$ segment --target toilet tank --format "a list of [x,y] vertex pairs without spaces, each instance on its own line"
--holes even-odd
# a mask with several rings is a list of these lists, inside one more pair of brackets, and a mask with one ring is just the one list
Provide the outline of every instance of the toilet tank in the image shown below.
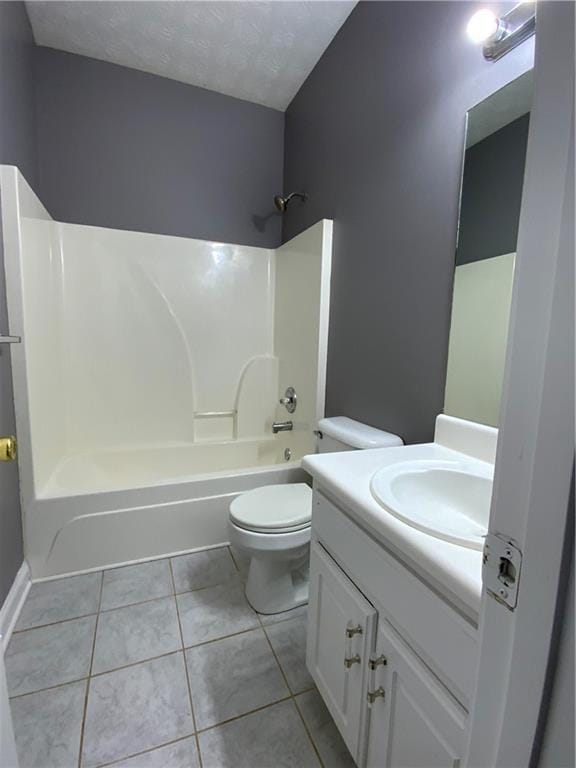
[[319,453],[356,450],[400,446],[404,444],[402,438],[393,434],[364,424],[346,417],[322,418],[318,423],[317,444]]

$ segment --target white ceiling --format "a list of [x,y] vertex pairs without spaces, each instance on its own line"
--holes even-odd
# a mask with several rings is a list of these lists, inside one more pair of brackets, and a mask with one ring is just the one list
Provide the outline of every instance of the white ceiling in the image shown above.
[[47,2],[28,1],[27,5],[36,44],[87,56],[159,75],[284,111],[356,4],[345,0],[317,0],[310,2],[295,0],[200,2],[184,0],[119,2],[107,0],[85,2],[78,0],[51,0]]

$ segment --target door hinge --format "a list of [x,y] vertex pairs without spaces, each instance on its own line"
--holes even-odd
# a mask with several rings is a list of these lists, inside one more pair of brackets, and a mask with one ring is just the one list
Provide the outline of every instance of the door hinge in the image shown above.
[[367,698],[369,705],[373,705],[378,698],[385,699],[385,692],[384,687],[380,686],[375,690],[367,692]]
[[387,658],[382,654],[377,657],[372,656],[369,660],[369,669],[373,671],[377,669],[380,666],[387,666]]
[[352,626],[354,627],[348,626],[346,629],[346,637],[348,638],[352,638],[356,635],[362,635],[363,633],[363,627],[359,624],[355,626]]
[[482,571],[483,583],[489,595],[513,611],[517,604],[519,582],[522,560],[522,552],[515,543],[504,535],[488,533],[485,540],[483,555],[483,567]]

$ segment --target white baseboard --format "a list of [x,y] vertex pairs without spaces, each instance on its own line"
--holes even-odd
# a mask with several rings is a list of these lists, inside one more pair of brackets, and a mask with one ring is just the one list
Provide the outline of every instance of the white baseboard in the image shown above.
[[31,580],[29,568],[25,559],[16,575],[11,588],[0,610],[0,641],[3,652],[5,651],[25,600],[31,586]]

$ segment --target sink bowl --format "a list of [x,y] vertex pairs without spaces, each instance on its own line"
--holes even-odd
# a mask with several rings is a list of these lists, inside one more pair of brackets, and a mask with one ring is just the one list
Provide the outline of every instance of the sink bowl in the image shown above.
[[371,492],[376,501],[394,516],[411,526],[441,539],[473,549],[482,550],[488,526],[492,489],[492,469],[488,466],[448,461],[423,460],[398,463],[384,468],[374,474],[371,481]]

